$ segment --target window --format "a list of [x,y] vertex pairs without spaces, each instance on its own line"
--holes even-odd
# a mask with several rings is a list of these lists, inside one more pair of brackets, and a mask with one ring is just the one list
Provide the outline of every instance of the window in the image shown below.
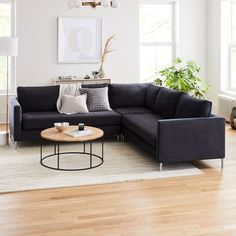
[[221,89],[223,90],[227,90],[236,92],[236,1],[234,0],[222,0],[221,3]]
[[[14,35],[14,4],[13,0],[0,0],[0,37],[6,37]],[[7,72],[6,56],[0,56],[0,93],[5,93],[6,88]],[[12,92],[14,91],[15,83],[15,64],[14,59],[10,59],[9,62],[9,81],[10,91]]]
[[149,82],[154,80],[157,73],[164,68],[171,65],[175,56],[175,3],[173,2],[164,3],[157,0],[156,1],[150,0],[143,0],[140,6],[140,82]]

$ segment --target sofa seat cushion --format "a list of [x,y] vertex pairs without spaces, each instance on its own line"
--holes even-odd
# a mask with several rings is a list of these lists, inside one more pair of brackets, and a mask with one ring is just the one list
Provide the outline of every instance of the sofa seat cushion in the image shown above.
[[121,116],[117,113],[113,111],[106,111],[102,112],[93,112],[85,114],[75,114],[69,115],[65,114],[61,114],[57,112],[37,112],[23,113],[23,129],[28,130],[32,130],[43,129],[51,127],[53,127],[55,122],[68,122],[72,125],[76,125],[79,123],[85,123],[86,125],[95,126],[103,126],[120,125],[121,121]]
[[187,94],[185,94],[180,97],[179,102],[177,108],[175,117],[178,118],[190,118],[205,117],[209,117],[211,114],[212,107],[212,103],[209,101],[196,98],[191,96]]
[[156,147],[157,135],[157,126],[158,120],[164,119],[162,117],[154,113],[150,113],[148,114],[132,114],[124,115],[123,118],[123,123],[124,127],[128,129],[145,141],[151,145],[151,146]]
[[148,109],[144,107],[126,107],[122,108],[118,108],[113,110],[122,115],[129,114],[141,114],[152,113],[151,110]]

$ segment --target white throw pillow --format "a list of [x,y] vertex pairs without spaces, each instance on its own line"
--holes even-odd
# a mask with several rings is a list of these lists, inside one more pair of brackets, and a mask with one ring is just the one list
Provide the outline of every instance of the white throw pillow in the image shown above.
[[61,113],[71,114],[78,113],[89,113],[87,106],[87,94],[80,95],[78,96],[74,96],[63,94],[62,96],[62,100]]

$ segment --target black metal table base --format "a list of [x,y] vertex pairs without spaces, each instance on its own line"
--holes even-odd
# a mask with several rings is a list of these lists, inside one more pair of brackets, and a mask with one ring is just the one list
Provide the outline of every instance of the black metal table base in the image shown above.
[[[58,143],[54,143],[54,152],[55,153],[44,156],[43,155],[43,145],[41,142],[40,151],[40,164],[45,167],[53,170],[66,171],[80,171],[92,169],[96,168],[102,165],[104,161],[104,143],[102,138],[101,142],[101,146],[102,152],[101,156],[93,153],[93,142],[88,142],[87,143],[89,143],[89,152],[86,152],[86,142],[85,141],[83,144],[83,152],[60,152],[60,147],[61,143],[57,142]],[[88,158],[88,167],[82,168],[77,168],[73,169],[63,168],[60,166],[60,157],[63,155],[86,155],[90,158]],[[50,166],[44,163],[45,160],[49,158],[52,158],[55,157],[57,158],[57,162],[56,167]],[[94,165],[94,158],[97,158],[99,161],[99,163]]]

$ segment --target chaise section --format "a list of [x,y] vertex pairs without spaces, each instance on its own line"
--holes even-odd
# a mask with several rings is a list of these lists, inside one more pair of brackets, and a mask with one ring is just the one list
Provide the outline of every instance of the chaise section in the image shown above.
[[189,118],[181,119],[159,120],[157,128],[158,135],[157,144],[157,157],[160,162],[166,163],[184,161],[192,161],[196,160],[224,158],[225,156],[225,120],[220,117],[208,117],[206,118]]
[[45,128],[53,127],[55,122],[68,122],[72,125],[76,125],[79,123],[85,123],[86,125],[97,126],[105,126],[120,125],[121,119],[120,115],[113,111],[105,111],[103,112],[93,112],[85,114],[72,114],[74,115],[61,114],[57,112],[33,112],[23,113],[22,123],[23,125],[23,129],[26,130],[47,129]]
[[148,114],[133,114],[125,115],[123,118],[123,127],[127,129],[135,134],[140,138],[153,147],[157,146],[156,145],[157,137],[157,124],[159,120],[163,119],[162,117],[156,114],[152,113]]

